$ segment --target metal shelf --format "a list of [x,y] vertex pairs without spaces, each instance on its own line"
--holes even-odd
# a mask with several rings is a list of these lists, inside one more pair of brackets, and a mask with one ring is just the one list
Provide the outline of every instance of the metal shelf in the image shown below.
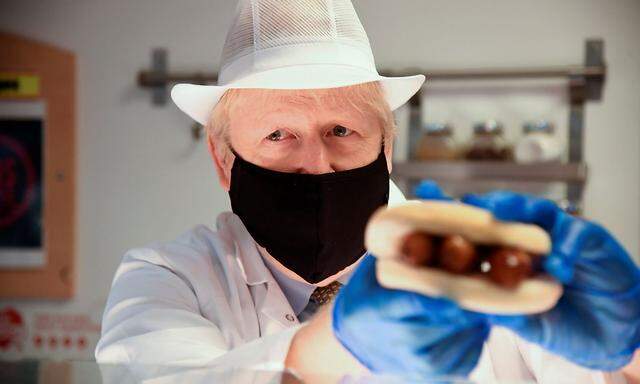
[[[566,199],[574,207],[580,208],[588,168],[583,162],[585,104],[589,101],[597,101],[602,99],[602,94],[607,75],[607,67],[604,56],[604,41],[600,39],[586,40],[583,64],[539,67],[504,68],[478,68],[433,70],[417,68],[402,71],[394,70],[380,70],[381,74],[389,76],[413,75],[417,73],[423,73],[429,78],[435,80],[461,80],[562,78],[566,79],[569,98],[568,137],[568,163],[541,164],[529,165],[510,163],[467,162],[423,163],[412,161],[395,164],[393,177],[409,183],[418,179],[431,178],[443,181],[463,181],[474,180],[478,181],[539,182],[563,182],[567,184]],[[183,72],[169,71],[167,49],[153,49],[151,68],[138,71],[137,84],[151,90],[153,105],[164,105],[169,98],[169,85],[178,82],[184,82],[204,84],[217,82],[217,72]],[[414,143],[421,130],[422,115],[421,110],[422,96],[420,90],[408,101],[409,111],[409,142]],[[196,125],[194,129],[195,137],[200,137],[200,127]]]
[[538,182],[563,182],[575,185],[582,185],[586,182],[588,170],[585,163],[558,163],[520,164],[515,162],[469,161],[411,161],[394,163],[392,175],[396,178],[411,180],[427,179],[428,178],[443,181],[467,181],[471,180],[502,181],[510,181],[519,182],[523,181]]
[[[418,68],[401,71],[393,70],[381,70],[380,74],[384,76],[409,76],[422,71],[429,80],[446,80],[515,79],[564,78],[569,78],[580,77],[592,80],[604,81],[606,74],[606,66],[603,64],[588,66],[578,66],[578,65],[517,68],[484,68],[446,69],[434,69],[422,70]],[[146,72],[143,80],[148,81],[152,80]]]
[[[603,42],[599,40],[589,40],[586,45],[586,59],[584,65],[575,65],[511,68],[476,68],[454,69],[437,69],[413,68],[404,70],[382,69],[378,72],[385,76],[407,76],[423,73],[429,80],[471,80],[494,79],[514,79],[567,78],[570,83],[572,101],[581,102],[585,99],[599,99],[602,87],[607,75],[607,68],[603,58]],[[163,48],[156,48],[152,52],[151,68],[139,70],[137,74],[137,84],[141,87],[152,89],[152,100],[154,105],[164,105],[169,98],[169,85],[182,82],[200,84],[216,84],[218,80],[218,73],[214,71],[170,71],[168,63],[168,51]]]
[[[587,173],[587,168],[583,161],[585,104],[589,101],[601,100],[604,83],[607,75],[607,68],[604,56],[604,42],[600,39],[586,40],[585,48],[584,65],[577,65],[535,68],[460,69],[454,70],[426,71],[429,78],[440,80],[472,80],[526,78],[566,78],[569,101],[568,132],[568,163],[526,165],[511,163],[472,163],[468,162],[452,163],[421,163],[414,160],[397,164],[393,176],[407,189],[411,183],[419,179],[430,178],[440,181],[462,184],[466,181],[495,181],[512,183],[513,186],[533,183],[563,182],[567,185],[566,196],[567,205],[575,212],[580,212]],[[422,115],[421,111],[422,95],[418,93],[409,100],[409,144],[408,153],[413,153],[412,144],[416,143],[421,134]],[[393,71],[390,75],[399,75],[405,72]]]

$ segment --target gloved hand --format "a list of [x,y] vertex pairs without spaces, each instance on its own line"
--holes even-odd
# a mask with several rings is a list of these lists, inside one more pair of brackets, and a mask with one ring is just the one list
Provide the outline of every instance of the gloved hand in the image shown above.
[[548,312],[531,316],[490,316],[489,322],[510,328],[522,337],[574,362],[589,368],[601,370],[615,370],[627,364],[636,349],[640,347],[640,271],[620,244],[601,226],[565,213],[551,201],[510,192],[498,191],[482,196],[468,195],[463,198],[463,202],[490,210],[497,219],[537,224],[550,234],[552,241],[552,250],[544,262],[545,270],[564,284],[564,293],[556,306]]
[[[435,299],[411,292],[383,288],[377,282],[375,272],[376,268],[374,256],[367,255],[358,266],[348,282],[337,295],[332,311],[332,325],[334,334],[341,344],[357,359],[372,371],[378,373],[388,373],[419,377],[454,375],[465,376],[476,366],[489,330],[485,316],[463,310],[451,301],[444,299]],[[437,188],[431,192],[431,198],[445,198]]]

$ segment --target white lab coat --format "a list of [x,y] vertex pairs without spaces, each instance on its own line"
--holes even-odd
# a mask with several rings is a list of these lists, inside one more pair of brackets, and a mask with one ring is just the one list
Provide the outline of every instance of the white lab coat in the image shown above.
[[[258,252],[254,241],[238,217],[230,211],[219,215],[215,232],[203,225],[197,226],[173,241],[130,250],[125,255],[115,275],[102,321],[102,335],[95,352],[98,363],[113,363],[135,365],[134,376],[138,379],[166,376],[185,366],[205,366],[230,372],[236,381],[250,381],[239,378],[249,370],[281,371],[292,338],[300,325],[292,308]],[[505,329],[494,329],[485,345],[481,359],[471,378],[481,381],[504,380],[532,380],[543,383],[625,382],[621,375],[610,375],[581,368],[524,341]]]

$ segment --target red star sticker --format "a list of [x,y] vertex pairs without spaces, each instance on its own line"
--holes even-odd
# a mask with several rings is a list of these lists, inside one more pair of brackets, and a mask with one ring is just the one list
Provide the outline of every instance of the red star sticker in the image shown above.
[[69,348],[71,345],[71,338],[69,336],[65,336],[63,340],[63,344],[65,348]]
[[84,336],[80,336],[82,337],[79,337],[77,342],[78,346],[80,349],[84,349],[86,345],[86,340]]
[[58,342],[56,337],[54,336],[50,336],[48,341],[50,348],[56,348]]
[[35,335],[33,339],[33,342],[36,347],[39,348],[42,346],[43,340],[42,336],[40,335]]

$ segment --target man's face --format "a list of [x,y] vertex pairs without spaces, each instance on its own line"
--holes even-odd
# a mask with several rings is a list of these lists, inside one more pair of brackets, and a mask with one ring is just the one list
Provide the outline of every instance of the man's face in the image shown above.
[[[351,169],[364,166],[375,160],[381,148],[383,129],[377,116],[365,106],[352,105],[346,98],[335,92],[330,96],[325,90],[286,90],[268,91],[256,89],[244,89],[229,110],[229,140],[234,150],[246,160],[259,166],[277,171],[314,174],[319,174]],[[218,140],[208,142],[214,158],[222,186],[228,191],[230,184],[230,178],[233,156],[224,156],[224,143]],[[392,141],[387,137],[385,144],[385,150],[389,171],[391,170],[391,155]],[[309,96],[313,91],[318,97],[318,102]]]

